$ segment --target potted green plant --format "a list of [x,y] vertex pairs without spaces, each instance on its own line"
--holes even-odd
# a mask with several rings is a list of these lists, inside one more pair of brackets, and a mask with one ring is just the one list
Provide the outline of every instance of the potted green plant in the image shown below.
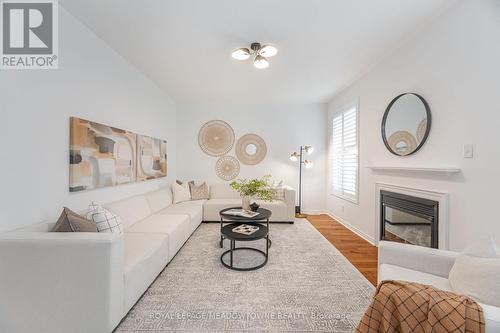
[[265,201],[272,201],[274,195],[274,191],[271,187],[270,182],[272,177],[270,175],[266,175],[259,179],[240,179],[236,181],[231,182],[230,185],[232,188],[239,192],[242,199],[242,209],[250,209],[250,206],[252,198],[258,198]]

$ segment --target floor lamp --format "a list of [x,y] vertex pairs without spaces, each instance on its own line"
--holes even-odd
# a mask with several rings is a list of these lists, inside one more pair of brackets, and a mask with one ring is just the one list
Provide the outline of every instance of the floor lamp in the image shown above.
[[297,218],[304,218],[308,216],[306,214],[302,214],[301,210],[302,198],[302,164],[306,168],[310,168],[313,166],[313,162],[309,160],[303,160],[304,153],[310,155],[315,149],[310,145],[303,145],[305,146],[300,146],[299,151],[293,152],[290,156],[290,160],[295,162],[299,162],[299,201],[298,205],[295,210]]

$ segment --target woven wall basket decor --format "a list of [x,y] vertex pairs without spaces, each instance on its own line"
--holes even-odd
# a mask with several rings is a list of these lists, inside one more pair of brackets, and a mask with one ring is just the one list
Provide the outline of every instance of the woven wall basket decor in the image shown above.
[[238,161],[235,157],[229,156],[222,156],[217,160],[216,164],[215,169],[217,176],[223,180],[229,181],[235,179],[239,175],[240,169],[240,165]]
[[218,120],[213,120],[205,123],[200,129],[198,135],[198,142],[200,147],[207,155],[214,156],[221,156],[229,152],[234,145],[235,137],[234,132],[230,125],[224,121]]
[[389,137],[388,142],[389,145],[393,151],[402,156],[407,155],[411,153],[415,150],[417,146],[417,142],[414,136],[410,133],[406,131],[396,131]]
[[236,155],[240,162],[247,165],[255,165],[261,162],[265,157],[267,153],[267,147],[265,141],[259,136],[255,134],[247,134],[239,138],[236,144],[235,149]]
[[423,119],[418,126],[417,131],[417,137],[418,143],[422,142],[422,141],[425,136],[425,135],[427,128],[427,119]]

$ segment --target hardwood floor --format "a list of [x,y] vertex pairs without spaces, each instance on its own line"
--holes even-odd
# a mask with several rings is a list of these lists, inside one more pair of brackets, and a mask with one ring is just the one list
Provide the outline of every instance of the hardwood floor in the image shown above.
[[373,285],[377,285],[377,248],[345,227],[341,224],[325,214],[319,215],[308,215],[307,220],[328,240],[370,281]]

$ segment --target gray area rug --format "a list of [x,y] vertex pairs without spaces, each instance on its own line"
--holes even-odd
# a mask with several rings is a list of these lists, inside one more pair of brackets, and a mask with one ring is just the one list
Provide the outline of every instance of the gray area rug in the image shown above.
[[[132,309],[115,332],[175,332],[179,331],[200,332],[352,332],[369,304],[374,288],[307,220],[297,219],[295,224],[270,224],[270,231],[272,242],[267,265],[256,271],[240,272],[227,269],[220,263],[220,256],[229,246],[229,241],[225,241],[223,250],[218,245],[220,227],[217,223],[202,224],[195,232],[180,251]],[[235,262],[242,265],[254,264],[262,260],[258,253],[247,252],[235,257]],[[265,240],[248,242],[261,249],[265,249]]]

